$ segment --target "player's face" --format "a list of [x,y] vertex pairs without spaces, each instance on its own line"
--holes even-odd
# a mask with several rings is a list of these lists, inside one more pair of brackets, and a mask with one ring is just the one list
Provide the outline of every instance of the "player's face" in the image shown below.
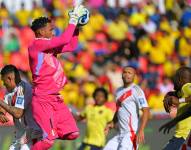
[[4,85],[9,93],[10,92],[16,87],[16,86],[14,73],[9,73],[7,74],[6,74],[3,76],[1,78],[4,84]]
[[98,91],[95,95],[95,101],[96,105],[103,105],[105,102],[106,101],[104,93],[100,91]]
[[51,23],[47,23],[47,25],[43,28],[42,29],[42,33],[44,38],[52,38],[54,35],[54,25]]
[[122,77],[124,85],[127,85],[133,83],[133,82],[135,75],[135,70],[134,69],[130,67],[127,67],[123,69]]

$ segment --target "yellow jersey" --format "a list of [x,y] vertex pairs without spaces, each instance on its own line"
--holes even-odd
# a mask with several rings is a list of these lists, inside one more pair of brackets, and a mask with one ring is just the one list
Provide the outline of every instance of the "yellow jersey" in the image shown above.
[[86,126],[86,132],[85,137],[83,141],[85,143],[93,145],[100,147],[104,146],[105,145],[106,137],[104,131],[106,126],[108,122],[110,122],[113,118],[114,113],[108,108],[103,105],[101,106],[94,105],[96,106],[88,105],[82,113],[81,111],[81,116],[86,118],[87,125]]
[[[176,137],[181,138],[179,137],[184,137],[182,138],[186,139],[191,129],[191,124],[190,126],[191,122],[191,117],[189,117],[181,121],[176,125],[175,136]],[[183,104],[180,104],[177,112],[177,116],[179,115],[187,109],[191,104],[181,103]]]
[[[181,121],[176,125],[175,136],[176,137],[184,137],[182,138],[186,139],[191,129],[191,117],[189,117]],[[181,95],[182,93],[182,97],[187,97],[191,95],[191,83],[186,83],[182,88]],[[178,110],[177,115],[179,115],[185,111],[188,107],[190,107],[191,104],[189,103],[182,103],[181,105],[180,103]]]

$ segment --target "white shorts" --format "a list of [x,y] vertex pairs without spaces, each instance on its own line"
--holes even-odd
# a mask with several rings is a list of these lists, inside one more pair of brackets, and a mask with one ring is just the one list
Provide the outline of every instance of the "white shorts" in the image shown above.
[[[10,147],[9,146],[9,150],[30,150],[31,147],[33,143],[32,141],[34,140],[32,139],[39,140],[42,138],[42,134],[41,131],[29,129],[25,129],[27,130],[16,130],[15,134],[15,138],[12,143]],[[27,141],[24,140],[27,139]]]
[[30,143],[25,144],[21,144],[16,142],[13,142],[11,146],[10,145],[9,150],[30,150],[31,145],[32,147],[32,142]]
[[132,136],[132,134],[128,133],[124,134],[119,134],[115,136],[110,140],[109,141],[106,145],[103,150],[137,150],[138,148],[138,144],[136,142],[136,136]]

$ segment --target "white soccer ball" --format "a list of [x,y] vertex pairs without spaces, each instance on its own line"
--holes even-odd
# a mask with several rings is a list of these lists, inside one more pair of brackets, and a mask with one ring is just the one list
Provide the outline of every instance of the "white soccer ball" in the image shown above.
[[84,14],[80,17],[79,17],[78,21],[78,25],[82,26],[86,25],[89,21],[90,15],[89,10],[86,8],[84,8]]

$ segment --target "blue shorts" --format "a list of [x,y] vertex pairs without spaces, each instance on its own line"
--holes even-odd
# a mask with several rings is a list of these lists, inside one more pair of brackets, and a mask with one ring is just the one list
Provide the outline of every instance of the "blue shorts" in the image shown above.
[[165,150],[179,150],[184,142],[185,142],[185,139],[181,137],[182,138],[178,138],[174,136],[173,135],[172,139],[170,139],[166,146],[162,149]]

